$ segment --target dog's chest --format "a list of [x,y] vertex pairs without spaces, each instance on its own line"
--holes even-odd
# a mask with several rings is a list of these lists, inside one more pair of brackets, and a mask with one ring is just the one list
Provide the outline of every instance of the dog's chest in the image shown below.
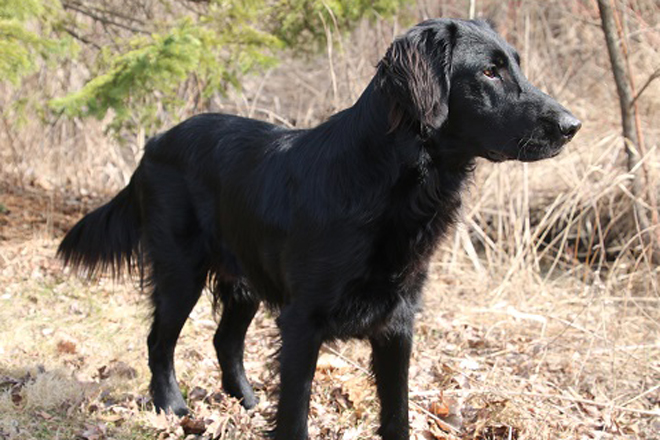
[[381,268],[389,279],[396,280],[404,286],[411,283],[420,272],[425,272],[428,261],[437,245],[454,223],[461,205],[460,191],[463,179],[443,179],[441,174],[437,170],[415,169],[403,178],[393,190],[390,203],[381,220],[380,231],[374,243],[374,266]]
[[420,184],[425,182],[414,182],[394,198],[392,204],[382,216],[371,246],[371,257],[368,264],[369,272],[349,285],[330,320],[333,332],[341,337],[368,336],[396,327],[402,318],[414,313],[419,304],[423,285],[426,279],[428,264],[435,248],[453,222],[460,205],[460,198],[457,192],[438,192]]

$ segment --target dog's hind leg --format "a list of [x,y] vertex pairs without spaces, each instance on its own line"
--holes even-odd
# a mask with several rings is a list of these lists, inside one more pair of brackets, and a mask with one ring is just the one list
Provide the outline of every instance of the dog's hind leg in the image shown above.
[[248,328],[259,307],[259,302],[255,300],[241,283],[220,283],[217,287],[220,291],[223,308],[222,317],[214,337],[214,344],[222,373],[222,381],[223,389],[230,395],[241,400],[242,405],[248,410],[257,404],[257,399],[245,373],[243,361],[245,336]]
[[188,316],[199,298],[206,279],[206,271],[199,269],[195,271],[184,257],[175,265],[166,265],[157,259],[153,257],[153,277],[155,285],[153,294],[154,318],[151,331],[148,337],[149,365],[152,375],[150,389],[157,410],[170,411],[180,416],[187,414],[188,410],[176,380],[174,365],[174,353],[176,344],[182,328]]
[[152,302],[154,307],[152,328],[148,338],[149,364],[152,375],[150,390],[157,410],[170,411],[178,415],[186,415],[188,410],[176,380],[174,365],[175,347],[181,331],[189,315],[199,298],[206,283],[209,269],[209,257],[208,246],[210,234],[200,220],[209,209],[199,194],[190,192],[190,187],[195,181],[192,175],[186,180],[180,168],[149,159],[146,152],[143,162],[142,184],[138,193],[141,207],[143,241],[146,259],[149,263],[151,281],[153,285]]

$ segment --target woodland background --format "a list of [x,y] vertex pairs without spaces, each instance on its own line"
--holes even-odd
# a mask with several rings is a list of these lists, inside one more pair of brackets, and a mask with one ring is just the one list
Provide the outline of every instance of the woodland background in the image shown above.
[[[215,322],[209,301],[200,301],[185,329],[177,351],[177,373],[197,418],[180,420],[154,415],[149,401],[146,344],[149,308],[137,282],[80,281],[63,270],[54,256],[59,238],[84,213],[104,202],[127,182],[140,157],[147,137],[198,112],[213,111],[239,114],[294,127],[311,127],[354,102],[374,73],[374,67],[394,37],[421,19],[440,16],[489,18],[522,55],[523,69],[532,82],[568,106],[584,123],[579,135],[558,158],[533,164],[479,162],[459,226],[438,250],[425,296],[426,310],[419,316],[411,378],[412,435],[416,439],[657,439],[660,431],[660,305],[658,257],[658,221],[660,74],[660,4],[654,0],[465,0],[330,0],[315,2],[299,0],[0,0],[0,439],[259,439],[276,407],[276,329],[271,316],[261,311],[249,332],[246,367],[262,401],[255,410],[246,411],[219,390],[219,374],[211,343]],[[373,439],[379,410],[369,372],[369,351],[361,341],[325,346],[317,370],[310,421],[312,439]],[[611,25],[604,28],[599,5],[612,7]],[[604,29],[622,58],[613,65]]]

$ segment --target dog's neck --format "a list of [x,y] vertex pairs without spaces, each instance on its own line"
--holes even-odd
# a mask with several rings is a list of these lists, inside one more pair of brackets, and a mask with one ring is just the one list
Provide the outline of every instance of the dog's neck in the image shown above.
[[[432,164],[446,172],[464,174],[469,174],[474,168],[474,156],[465,151],[465,146],[443,128],[432,133],[422,134],[419,122],[407,116],[403,121],[392,121],[392,110],[396,104],[385,92],[376,85],[376,81],[372,80],[354,105],[336,116],[345,116],[352,133],[346,133],[361,145],[371,150],[371,154],[382,155],[385,149],[391,149],[398,156],[400,164],[416,166],[420,156],[427,155]],[[397,127],[392,129],[393,122]]]

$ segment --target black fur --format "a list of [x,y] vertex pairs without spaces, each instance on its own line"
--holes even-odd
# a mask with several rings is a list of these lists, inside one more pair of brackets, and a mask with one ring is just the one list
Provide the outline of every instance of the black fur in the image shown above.
[[478,155],[497,161],[508,159],[537,160],[557,154],[579,128],[579,122],[558,103],[529,84],[520,71],[517,53],[484,22],[441,19],[423,22],[395,41],[379,64],[375,77],[355,104],[311,130],[289,130],[263,122],[229,115],[207,114],[194,117],[149,141],[143,158],[129,185],[106,205],[87,215],[67,234],[58,251],[67,264],[92,272],[110,267],[115,273],[132,262],[138,249],[142,251],[153,281],[154,322],[148,341],[154,403],[158,409],[188,413],[173,371],[173,352],[179,332],[209,278],[217,299],[223,303],[223,315],[214,340],[226,391],[249,408],[257,402],[244,371],[242,359],[245,332],[261,301],[281,312],[277,321],[281,332],[281,390],[275,435],[278,440],[306,439],[309,395],[320,344],[339,338],[365,338],[371,342],[378,395],[382,403],[380,435],[387,440],[408,439],[407,379],[414,319],[433,249],[457,217],[462,189]]

